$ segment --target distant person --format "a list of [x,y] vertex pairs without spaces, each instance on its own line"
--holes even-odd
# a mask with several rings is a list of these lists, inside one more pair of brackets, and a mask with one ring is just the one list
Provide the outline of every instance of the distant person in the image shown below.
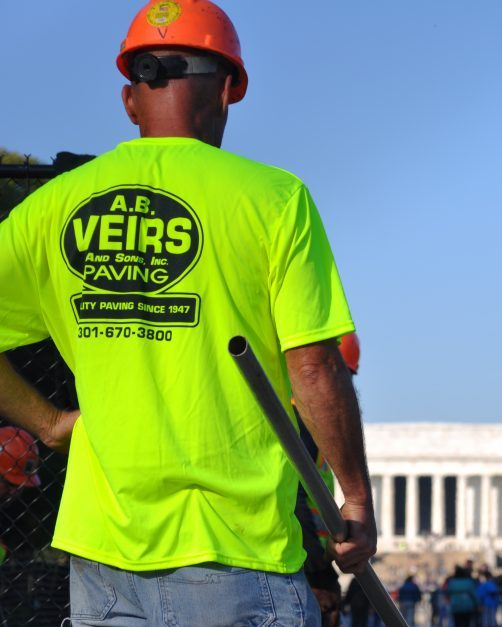
[[446,593],[450,602],[450,610],[453,617],[455,627],[471,627],[471,622],[476,618],[478,603],[476,582],[471,578],[469,570],[456,565],[453,577],[449,578],[446,587]]
[[430,602],[431,602],[432,616],[432,624],[441,627],[449,627],[450,623],[450,614],[449,599],[447,598],[446,591],[447,582],[445,581],[432,592]]
[[463,567],[462,567],[466,572],[469,577],[474,578],[473,576],[474,570],[474,560],[471,558],[467,558],[464,563]]
[[498,607],[500,604],[500,591],[490,571],[488,570],[484,570],[480,572],[482,579],[477,588],[477,594],[481,618],[481,623],[482,627],[497,627],[497,620],[496,616]]
[[417,603],[421,602],[422,594],[420,588],[416,583],[413,576],[411,575],[406,578],[404,584],[399,588],[398,595],[399,606],[402,612],[403,616],[410,627],[414,627],[415,623],[415,611]]
[[431,592],[430,596],[431,616],[431,625],[439,625],[440,623],[439,606],[439,602],[440,588],[436,586]]

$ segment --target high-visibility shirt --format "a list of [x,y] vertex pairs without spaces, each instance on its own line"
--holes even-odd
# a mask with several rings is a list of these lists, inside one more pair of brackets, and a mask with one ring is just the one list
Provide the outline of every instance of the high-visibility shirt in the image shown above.
[[286,407],[290,394],[284,350],[352,332],[354,328],[330,247],[315,205],[304,184],[290,173],[243,158],[190,138],[145,138],[126,142],[74,171],[61,175],[28,197],[0,226],[0,351],[51,337],[75,376],[81,415],[74,428],[65,485],[52,545],[74,554],[125,569],[142,571],[209,562],[280,572],[295,572],[304,562],[300,527],[293,513],[298,479],[226,348],[230,339],[238,334],[247,338]]

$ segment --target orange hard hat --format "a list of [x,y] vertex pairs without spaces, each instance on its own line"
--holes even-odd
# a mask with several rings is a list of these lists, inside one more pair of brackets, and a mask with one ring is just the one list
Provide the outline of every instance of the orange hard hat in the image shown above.
[[349,369],[353,374],[357,374],[359,366],[360,352],[360,344],[359,339],[356,333],[350,333],[342,337],[339,345],[339,349],[346,364]]
[[209,0],[175,0],[165,1],[152,0],[136,15],[122,44],[117,60],[117,67],[126,78],[131,79],[127,57],[132,52],[148,48],[169,48],[184,47],[202,50],[222,56],[235,68],[235,78],[231,90],[231,102],[235,103],[243,99],[247,90],[248,78],[241,55],[240,42],[234,26],[224,11]]
[[0,476],[10,483],[15,485],[29,487],[36,487],[40,486],[41,482],[39,477],[36,473],[39,463],[39,453],[38,448],[32,436],[24,430],[13,427],[4,427],[0,429]]

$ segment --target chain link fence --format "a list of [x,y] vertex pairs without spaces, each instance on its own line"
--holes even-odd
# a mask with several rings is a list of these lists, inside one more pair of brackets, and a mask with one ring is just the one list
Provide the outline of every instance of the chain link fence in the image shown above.
[[[0,554],[6,554],[0,566],[0,627],[56,627],[69,615],[69,559],[67,555],[50,547],[51,540],[65,476],[66,458],[37,441],[40,463],[38,471],[40,487],[24,487],[11,484],[0,493]],[[76,409],[77,403],[73,377],[51,339],[11,351],[7,355],[14,368],[47,398],[62,409]],[[7,217],[11,209],[33,191],[58,174],[89,160],[91,156],[60,152],[52,165],[39,165],[26,155],[21,163],[7,163],[9,155],[0,153],[0,222]],[[9,426],[9,422],[0,416],[0,427]],[[0,475],[0,481],[5,482],[5,478]]]

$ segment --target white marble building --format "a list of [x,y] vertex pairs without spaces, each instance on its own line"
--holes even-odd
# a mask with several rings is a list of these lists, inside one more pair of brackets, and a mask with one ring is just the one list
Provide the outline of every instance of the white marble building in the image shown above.
[[496,554],[502,555],[502,424],[489,424],[384,423],[365,425],[366,447],[374,494],[375,507],[379,536],[379,553],[426,551],[466,551],[484,555],[488,562],[494,562]]

